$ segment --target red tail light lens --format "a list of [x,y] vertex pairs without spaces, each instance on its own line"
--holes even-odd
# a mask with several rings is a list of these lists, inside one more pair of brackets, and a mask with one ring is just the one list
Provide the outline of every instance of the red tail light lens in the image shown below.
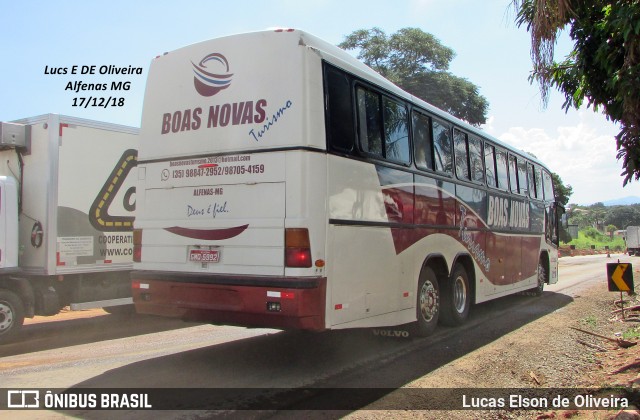
[[311,267],[311,254],[309,249],[287,248],[285,253],[286,267],[295,267],[306,268]]
[[312,262],[308,229],[304,228],[287,228],[285,231],[285,267],[308,268],[312,266]]

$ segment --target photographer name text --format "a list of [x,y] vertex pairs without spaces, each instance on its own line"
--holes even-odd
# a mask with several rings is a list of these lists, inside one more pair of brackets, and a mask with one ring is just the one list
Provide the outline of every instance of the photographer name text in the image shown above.
[[554,408],[558,409],[567,408],[599,409],[618,408],[629,408],[629,402],[627,398],[610,395],[606,396],[580,395],[569,397],[558,395],[552,398],[542,396],[532,397],[515,394],[506,397],[474,397],[462,395],[462,408],[487,409],[499,408],[512,409],[539,409]]
[[107,65],[74,65],[67,67],[51,67],[46,65],[44,69],[44,75],[53,75],[86,76],[87,78],[94,79],[98,76],[112,76],[109,80],[100,82],[90,81],[84,81],[78,77],[74,77],[75,80],[68,80],[64,86],[64,91],[76,94],[82,93],[82,96],[74,96],[71,101],[73,107],[87,108],[92,107],[106,108],[113,107],[121,107],[125,106],[126,99],[124,93],[130,90],[132,86],[132,81],[128,78],[121,80],[116,80],[121,76],[133,76],[142,75],[143,71],[143,67]]

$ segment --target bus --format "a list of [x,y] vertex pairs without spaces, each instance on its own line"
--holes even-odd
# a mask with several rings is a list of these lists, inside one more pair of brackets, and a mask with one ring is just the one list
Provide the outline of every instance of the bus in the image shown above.
[[428,336],[438,324],[457,325],[464,322],[472,305],[519,292],[542,293],[544,285],[558,281],[558,207],[555,202],[551,172],[538,160],[403,91],[346,52],[303,31],[288,29],[239,34],[194,44],[154,58],[150,67],[144,102],[140,138],[134,245],[133,299],[138,312],[217,324],[319,331],[336,329],[400,327],[418,336]]

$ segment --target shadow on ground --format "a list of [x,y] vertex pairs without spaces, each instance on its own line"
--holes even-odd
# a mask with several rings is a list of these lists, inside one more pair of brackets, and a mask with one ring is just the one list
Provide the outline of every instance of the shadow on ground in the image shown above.
[[[299,418],[303,409],[305,418],[338,418],[365,406],[448,363],[569,304],[574,300],[564,294],[545,292],[542,298],[511,296],[476,306],[468,323],[458,328],[440,328],[432,337],[421,339],[395,339],[379,337],[366,330],[336,331],[318,334],[295,332],[287,332],[244,339],[134,363],[112,370],[76,385],[73,389],[89,388],[98,392],[107,392],[113,388],[128,388],[118,392],[147,393],[154,408],[164,410],[198,410],[186,412],[163,411],[163,417],[185,417],[237,416],[240,409],[243,418],[261,417]],[[69,411],[63,413],[89,419],[110,418],[108,411]],[[158,418],[158,413],[154,411],[118,412],[120,418]]]

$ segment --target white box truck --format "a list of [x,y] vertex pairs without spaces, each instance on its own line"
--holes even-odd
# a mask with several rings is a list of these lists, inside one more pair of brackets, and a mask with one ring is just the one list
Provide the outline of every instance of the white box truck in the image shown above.
[[628,255],[640,255],[640,226],[628,226],[626,230],[625,237]]
[[54,315],[67,306],[74,310],[104,307],[118,309],[132,308],[130,279],[133,257],[132,231],[134,216],[138,129],[129,127],[51,114],[0,124],[0,342],[5,341],[19,329],[25,318],[37,315]]

